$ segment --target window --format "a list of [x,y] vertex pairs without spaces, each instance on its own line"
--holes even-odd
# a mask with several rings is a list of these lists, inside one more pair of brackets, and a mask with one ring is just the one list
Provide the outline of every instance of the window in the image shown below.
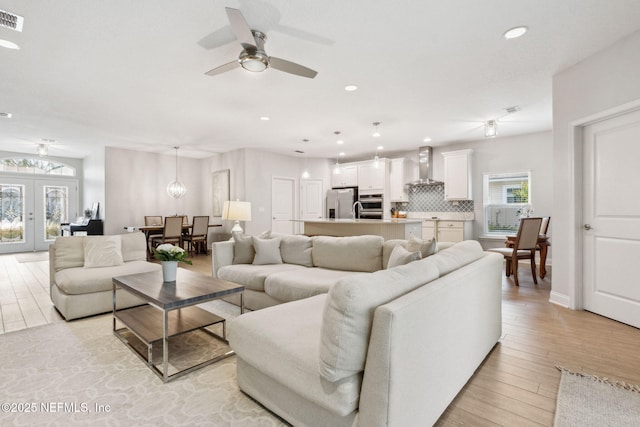
[[23,158],[8,158],[0,160],[0,172],[4,172],[32,174],[58,175],[63,176],[75,176],[76,172],[75,168],[59,163],[41,159]]
[[484,174],[484,191],[485,233],[488,234],[500,235],[516,233],[519,225],[520,216],[526,215],[532,211],[530,196],[530,172],[525,172],[494,174]]

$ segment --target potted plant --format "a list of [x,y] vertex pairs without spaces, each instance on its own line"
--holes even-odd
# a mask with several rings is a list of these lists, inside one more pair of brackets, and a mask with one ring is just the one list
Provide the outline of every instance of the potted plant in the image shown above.
[[183,248],[169,244],[163,244],[153,249],[155,258],[161,261],[163,274],[163,282],[175,282],[177,273],[177,266],[178,262],[183,262],[192,266],[192,261],[186,259],[187,253]]

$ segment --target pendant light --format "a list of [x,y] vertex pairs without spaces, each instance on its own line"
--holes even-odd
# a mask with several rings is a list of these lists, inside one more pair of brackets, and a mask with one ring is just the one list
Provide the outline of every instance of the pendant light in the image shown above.
[[497,121],[493,120],[488,120],[490,121],[485,122],[485,137],[495,137],[497,134]]
[[341,174],[341,171],[339,161],[339,156],[338,158],[337,156],[335,166],[334,164],[333,174],[337,175]]
[[46,144],[40,143],[42,144],[38,144],[37,151],[38,156],[40,157],[44,157],[48,155],[48,148]]
[[373,160],[373,164],[374,168],[378,168],[379,166],[379,160],[378,151],[383,149],[383,146],[378,146],[376,149],[375,155]]
[[[301,176],[303,180],[304,179],[308,179],[310,178],[310,174],[308,168],[307,160],[307,156],[306,151],[302,154],[304,154],[304,159],[305,163],[304,165],[304,169]],[[307,143],[310,141],[307,139],[303,139],[303,143]]]
[[185,186],[178,180],[178,151],[179,147],[173,147],[176,151],[175,155],[176,157],[175,176],[175,180],[167,185],[167,193],[173,198],[178,199],[182,197],[186,194],[187,190]]
[[373,123],[374,127],[374,131],[372,135],[373,137],[377,137],[376,138],[381,136],[380,131],[379,133],[378,127],[380,124],[380,122],[375,122]]

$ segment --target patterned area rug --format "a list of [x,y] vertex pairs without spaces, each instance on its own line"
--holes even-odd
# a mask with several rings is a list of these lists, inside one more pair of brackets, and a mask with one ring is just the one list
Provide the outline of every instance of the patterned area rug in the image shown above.
[[570,371],[561,367],[557,367],[562,373],[557,399],[557,404],[554,427],[573,427],[577,426],[586,427],[592,426],[633,427],[638,426],[640,422],[640,386],[627,384],[623,382]]
[[[0,335],[0,425],[118,425],[179,426],[196,425],[227,426],[281,426],[286,424],[240,391],[236,383],[235,356],[205,367],[165,384],[128,348],[112,332],[112,318],[109,314],[70,322],[62,321],[30,329]],[[213,339],[202,333],[182,335],[183,339],[175,342],[175,356],[170,361],[173,367],[192,360],[192,354],[181,350],[202,347],[204,337],[211,343]],[[238,308],[222,301],[207,303],[208,309],[226,318],[237,316]],[[218,351],[227,344],[205,347],[208,351]],[[201,353],[195,358],[207,356]]]

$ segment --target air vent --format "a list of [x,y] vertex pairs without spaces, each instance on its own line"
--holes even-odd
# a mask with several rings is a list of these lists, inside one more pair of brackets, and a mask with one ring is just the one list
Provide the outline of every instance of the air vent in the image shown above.
[[3,27],[15,30],[21,32],[23,28],[24,18],[23,17],[6,11],[0,10],[0,27]]
[[304,154],[304,151],[299,150],[295,150],[294,152],[300,154]]
[[505,110],[507,113],[508,114],[512,114],[520,110],[519,106],[513,106],[505,108]]

